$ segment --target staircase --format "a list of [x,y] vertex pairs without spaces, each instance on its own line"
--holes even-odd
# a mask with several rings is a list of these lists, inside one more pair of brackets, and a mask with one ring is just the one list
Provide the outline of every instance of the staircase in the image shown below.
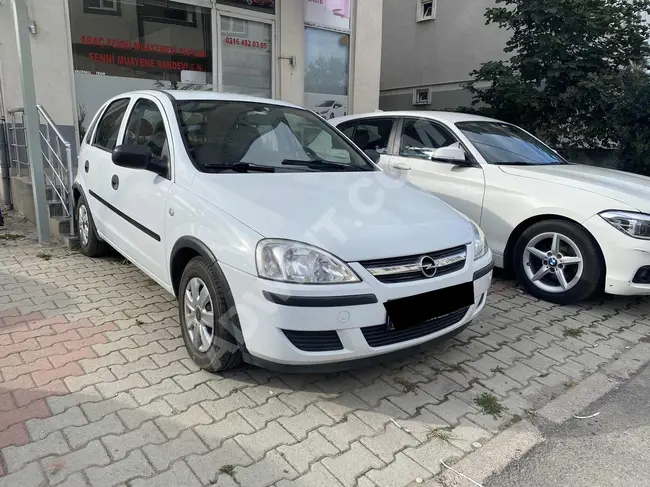
[[[61,237],[66,239],[74,235],[74,203],[72,187],[74,177],[71,144],[64,138],[47,112],[41,105],[37,105],[39,120],[40,143],[43,160],[46,197],[48,204],[50,227],[52,237]],[[29,219],[35,222],[35,210],[32,195],[30,207],[29,195],[31,194],[31,168],[28,160],[24,121],[24,108],[9,110],[8,136],[9,156],[11,166],[12,194],[14,198],[14,205]],[[25,200],[22,206],[16,200],[21,197]]]

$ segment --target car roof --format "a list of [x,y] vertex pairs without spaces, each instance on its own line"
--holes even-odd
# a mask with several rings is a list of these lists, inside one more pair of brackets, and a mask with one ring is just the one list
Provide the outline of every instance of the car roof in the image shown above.
[[429,118],[450,123],[476,121],[487,121],[498,122],[498,120],[482,116],[458,112],[444,111],[430,111],[416,110],[414,111],[381,111],[345,116],[332,119],[329,123],[338,124],[348,121],[365,118],[406,117]]
[[300,106],[279,100],[270,99],[245,95],[233,94],[209,91],[187,90],[141,90],[124,93],[119,96],[148,95],[160,98],[161,93],[167,93],[177,100],[226,101],[234,101],[254,103],[260,103],[301,109],[305,109]]

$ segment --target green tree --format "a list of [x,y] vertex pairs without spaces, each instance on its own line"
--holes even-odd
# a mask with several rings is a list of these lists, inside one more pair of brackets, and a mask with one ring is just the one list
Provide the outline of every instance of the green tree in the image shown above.
[[[497,6],[486,10],[486,24],[493,23],[513,33],[504,50],[512,57],[507,61],[489,61],[471,74],[474,80],[465,86],[473,95],[472,110],[524,126],[555,146],[604,147],[615,145],[620,139],[620,125],[614,117],[617,112],[630,114],[620,99],[627,96],[625,83],[633,76],[637,87],[642,86],[648,67],[650,28],[641,15],[650,11],[650,0],[496,0]],[[643,71],[628,72],[632,66],[642,67]]]

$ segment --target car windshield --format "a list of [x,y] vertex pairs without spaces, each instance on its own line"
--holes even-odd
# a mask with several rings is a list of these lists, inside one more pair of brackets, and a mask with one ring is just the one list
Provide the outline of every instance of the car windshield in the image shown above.
[[179,100],[178,113],[182,134],[189,152],[199,170],[206,172],[223,171],[236,167],[241,172],[251,172],[266,168],[268,172],[302,171],[306,172],[321,171],[325,172],[340,171],[373,171],[377,168],[369,163],[362,153],[330,126],[307,110],[277,105],[243,101]]
[[326,101],[320,104],[316,105],[318,107],[330,107],[334,105],[336,103],[333,101]]
[[567,163],[559,154],[521,129],[513,125],[501,122],[484,121],[456,122],[456,127],[467,137],[488,163],[500,165],[538,165],[563,164]]

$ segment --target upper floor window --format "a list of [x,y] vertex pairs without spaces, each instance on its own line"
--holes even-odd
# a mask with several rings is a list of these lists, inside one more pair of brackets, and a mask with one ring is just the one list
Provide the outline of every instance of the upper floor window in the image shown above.
[[437,0],[417,0],[417,20],[418,22],[430,20],[434,20],[436,18]]
[[115,15],[120,16],[120,0],[84,0],[83,4],[84,8],[84,13],[91,13],[100,14]]

